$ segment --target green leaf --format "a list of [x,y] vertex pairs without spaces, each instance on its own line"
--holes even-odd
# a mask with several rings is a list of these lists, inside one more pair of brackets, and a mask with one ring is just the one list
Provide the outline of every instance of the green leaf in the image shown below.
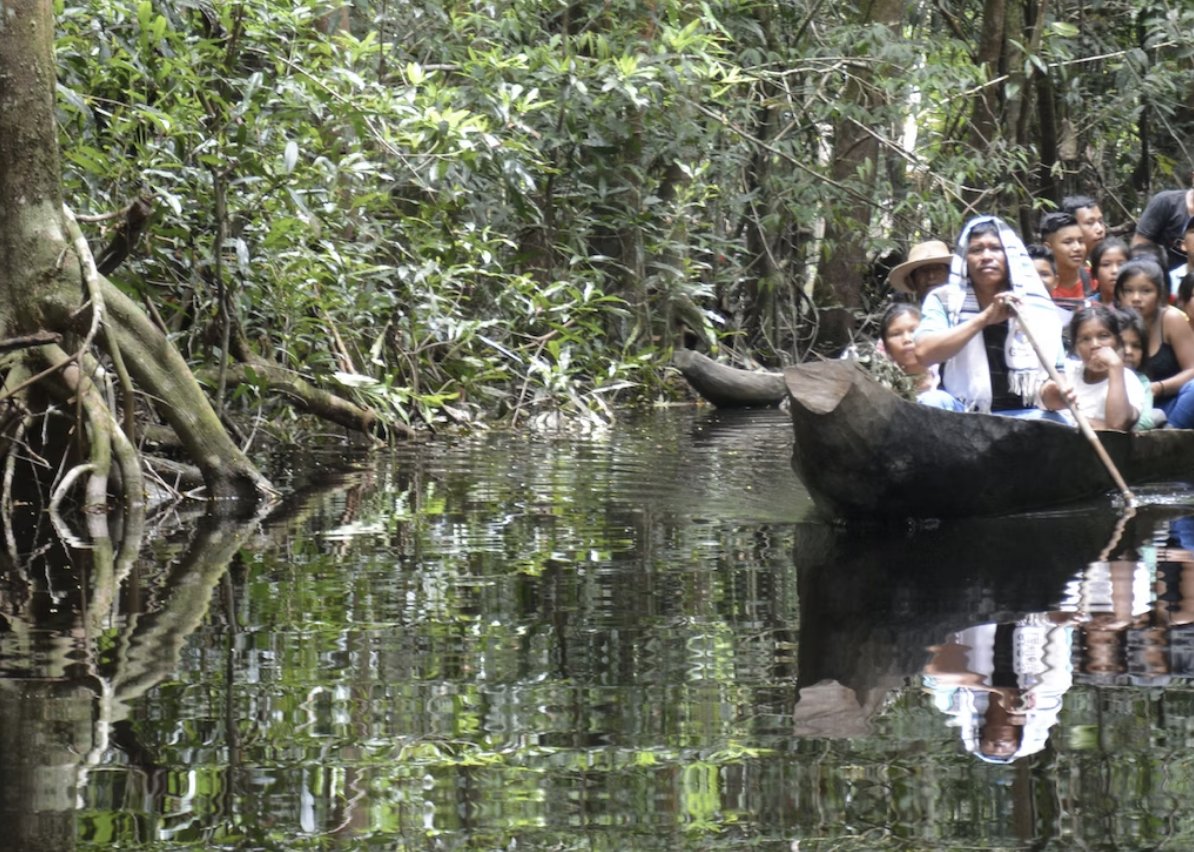
[[292,174],[297,163],[299,152],[299,145],[293,140],[289,140],[286,145],[284,152],[284,170],[286,174]]

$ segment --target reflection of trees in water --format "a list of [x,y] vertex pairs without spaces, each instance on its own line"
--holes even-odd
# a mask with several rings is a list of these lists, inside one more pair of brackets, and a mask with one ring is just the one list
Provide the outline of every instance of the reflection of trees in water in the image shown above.
[[[78,801],[90,773],[113,747],[120,749],[130,779],[143,778],[142,794],[160,814],[166,787],[151,750],[140,743],[129,718],[135,701],[177,671],[184,643],[206,617],[215,592],[241,549],[259,529],[260,517],[241,520],[207,518],[199,520],[187,538],[178,518],[159,518],[161,526],[147,547],[143,515],[112,524],[122,535],[115,544],[107,535],[109,518],[81,522],[91,535],[86,545],[57,522],[59,538],[46,538],[35,524],[26,529],[34,538],[23,542],[10,532],[3,558],[3,585],[0,589],[0,745],[0,821],[5,827],[4,847],[31,852],[68,850],[76,846]],[[295,522],[318,505],[305,491],[269,513],[274,526]],[[224,719],[235,763],[235,719]],[[228,624],[235,627],[235,614],[229,608]]]

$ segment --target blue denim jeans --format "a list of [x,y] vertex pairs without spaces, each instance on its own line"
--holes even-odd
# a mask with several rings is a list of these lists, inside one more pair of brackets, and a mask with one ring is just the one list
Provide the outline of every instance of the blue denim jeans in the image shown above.
[[1194,427],[1194,381],[1185,383],[1177,394],[1154,403],[1164,411],[1167,417],[1168,426],[1175,428],[1189,428]]
[[944,390],[940,388],[922,392],[917,395],[918,404],[952,411],[961,412],[965,410],[964,404]]

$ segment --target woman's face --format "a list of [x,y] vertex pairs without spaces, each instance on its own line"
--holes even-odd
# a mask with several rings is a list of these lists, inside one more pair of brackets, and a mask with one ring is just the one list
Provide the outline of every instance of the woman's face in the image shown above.
[[1123,282],[1119,302],[1124,306],[1133,308],[1146,320],[1151,321],[1156,315],[1158,308],[1158,291],[1153,281],[1144,273],[1133,274]]
[[1007,259],[1003,246],[998,236],[992,233],[987,233],[971,237],[967,245],[966,258],[969,278],[976,288],[994,291],[1002,289],[1007,280]]
[[1105,251],[1099,260],[1097,268],[1093,271],[1100,286],[1100,292],[1104,286],[1113,290],[1116,277],[1120,268],[1127,260],[1127,256],[1123,250],[1116,248]]
[[908,373],[921,373],[919,361],[917,361],[914,335],[920,323],[919,317],[911,313],[905,313],[900,315],[890,323],[883,337],[884,346],[891,360]]
[[1072,342],[1075,352],[1090,371],[1097,372],[1106,372],[1106,367],[1101,360],[1092,357],[1100,350],[1109,347],[1113,349],[1117,346],[1118,342],[1114,333],[1104,322],[1098,319],[1090,319],[1080,324],[1077,329]]

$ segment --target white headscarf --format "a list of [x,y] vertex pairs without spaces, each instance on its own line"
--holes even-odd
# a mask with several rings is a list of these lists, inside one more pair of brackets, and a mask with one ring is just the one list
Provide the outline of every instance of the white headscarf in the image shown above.
[[[995,223],[1005,253],[1011,292],[1019,298],[1019,317],[1010,322],[1005,351],[1009,389],[1020,396],[1026,408],[1035,406],[1038,392],[1048,375],[1027,338],[1020,329],[1019,323],[1026,323],[1047,359],[1056,364],[1062,351],[1061,324],[1055,306],[1019,236],[1001,218],[986,215],[972,218],[961,231],[951,262],[948,281],[937,291],[950,316],[950,325],[955,325],[981,312],[969,275],[966,254],[972,230],[979,224]],[[948,362],[943,387],[970,408],[989,412],[992,400],[989,365],[982,334],[977,334]]]

